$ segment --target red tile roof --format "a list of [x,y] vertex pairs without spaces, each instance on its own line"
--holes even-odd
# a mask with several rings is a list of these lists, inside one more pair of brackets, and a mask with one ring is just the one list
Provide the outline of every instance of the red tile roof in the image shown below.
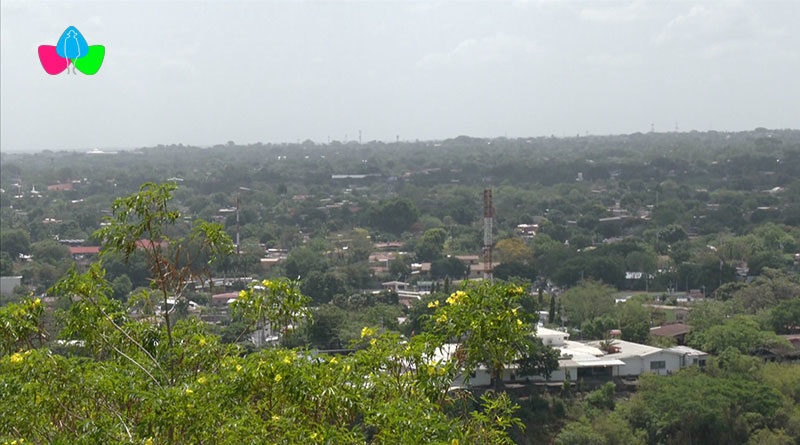
[[[136,241],[136,247],[139,248],[148,249],[152,248],[153,244],[157,244],[147,239],[141,239]],[[161,247],[165,247],[169,244],[165,241],[162,241],[158,243]]]
[[69,247],[70,254],[74,255],[81,254],[99,254],[100,250],[100,246],[77,246],[73,247]]
[[234,299],[238,298],[238,292],[230,292],[228,293],[215,294],[211,296],[212,304],[218,304],[218,305],[227,303],[230,299]]

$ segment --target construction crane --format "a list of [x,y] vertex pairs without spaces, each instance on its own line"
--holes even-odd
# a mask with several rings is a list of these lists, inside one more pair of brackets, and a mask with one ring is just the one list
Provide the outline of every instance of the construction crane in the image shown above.
[[493,263],[492,259],[493,241],[493,234],[492,236],[494,212],[491,189],[485,189],[483,193],[484,215],[484,228],[483,245],[484,278],[493,282]]

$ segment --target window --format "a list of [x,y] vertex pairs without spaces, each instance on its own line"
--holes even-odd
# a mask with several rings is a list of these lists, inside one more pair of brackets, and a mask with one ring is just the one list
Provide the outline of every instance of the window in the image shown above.
[[665,369],[666,367],[666,362],[664,361],[651,361],[650,364],[650,369],[653,370]]

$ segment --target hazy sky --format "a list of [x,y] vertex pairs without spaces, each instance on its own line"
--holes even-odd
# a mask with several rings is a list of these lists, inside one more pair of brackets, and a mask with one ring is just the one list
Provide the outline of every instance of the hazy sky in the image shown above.
[[[357,139],[359,128],[365,140],[432,139],[465,135],[490,137],[621,133],[670,130],[731,130],[800,127],[800,1],[675,1],[575,2],[549,0],[510,2],[138,2],[37,2],[1,0],[0,147],[3,151],[119,148],[176,143],[210,145],[234,139],[237,143]],[[89,43],[106,45],[106,60],[97,75],[46,74],[38,62],[37,45],[53,45],[69,25],[77,26]]]

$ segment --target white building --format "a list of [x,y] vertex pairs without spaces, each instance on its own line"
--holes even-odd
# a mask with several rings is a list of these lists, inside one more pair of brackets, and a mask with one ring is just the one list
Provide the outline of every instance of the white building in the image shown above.
[[[525,376],[516,374],[517,365],[511,365],[506,368],[503,378],[504,382],[535,381],[548,381],[555,382],[564,381],[568,374],[571,381],[588,378],[599,379],[610,379],[620,377],[636,377],[647,372],[663,375],[667,375],[682,368],[693,365],[704,366],[709,354],[684,346],[678,346],[666,349],[615,339],[606,352],[601,349],[601,341],[582,342],[569,340],[569,333],[538,327],[537,334],[544,344],[560,351],[559,368],[546,379],[542,376]],[[470,379],[469,384],[476,386],[488,385],[492,382],[489,373],[483,366]],[[449,345],[444,350],[455,354],[456,345]],[[459,386],[463,383],[461,378],[454,380],[454,386]]]
[[14,288],[21,285],[22,276],[4,276],[0,278],[0,295],[9,296],[13,294]]

